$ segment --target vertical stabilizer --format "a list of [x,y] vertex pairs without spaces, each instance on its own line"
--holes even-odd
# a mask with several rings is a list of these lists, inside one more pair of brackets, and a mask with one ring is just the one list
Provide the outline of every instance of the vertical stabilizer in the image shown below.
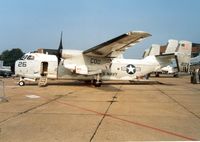
[[150,49],[145,49],[144,53],[143,54],[143,58],[147,57],[148,56],[149,56]]
[[178,46],[179,45],[178,40],[170,39],[169,41],[168,39],[167,49],[166,47],[165,53],[167,54],[176,52],[176,50]]
[[156,44],[152,44],[152,45],[149,52],[149,56],[152,55],[160,55],[160,45]]
[[189,41],[185,41],[183,40],[179,42],[179,45],[176,51],[177,52],[184,53],[185,54],[189,54],[191,57],[192,43]]
[[189,70],[189,66],[191,58],[192,43],[188,41],[181,41],[180,40],[179,45],[175,54],[177,55],[178,63],[179,68],[181,72],[187,72]]

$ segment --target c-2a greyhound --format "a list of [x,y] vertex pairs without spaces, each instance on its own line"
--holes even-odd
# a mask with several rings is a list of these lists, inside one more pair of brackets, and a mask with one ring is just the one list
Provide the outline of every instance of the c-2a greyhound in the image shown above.
[[94,47],[84,51],[74,50],[69,50],[63,49],[62,40],[62,33],[61,35],[60,44],[58,50],[55,50],[56,54],[53,55],[41,53],[29,53],[25,54],[22,58],[16,61],[15,66],[15,75],[20,76],[20,80],[18,84],[21,86],[25,85],[25,81],[38,81],[38,86],[45,86],[47,83],[47,79],[59,79],[78,80],[92,83],[96,87],[101,87],[102,81],[115,80],[128,81],[132,81],[137,80],[143,77],[149,73],[163,67],[167,66],[175,56],[174,54],[161,55],[155,56],[149,56],[143,59],[124,59],[122,56],[125,50],[144,39],[151,36],[149,33],[141,31],[131,31]]

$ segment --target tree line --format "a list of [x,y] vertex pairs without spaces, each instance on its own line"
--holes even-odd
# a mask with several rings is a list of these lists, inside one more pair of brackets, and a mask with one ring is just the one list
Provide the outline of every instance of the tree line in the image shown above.
[[0,60],[4,61],[4,66],[11,66],[11,71],[14,72],[15,62],[17,60],[23,56],[24,54],[21,49],[17,48],[14,48],[10,50],[6,50],[2,52],[0,56]]

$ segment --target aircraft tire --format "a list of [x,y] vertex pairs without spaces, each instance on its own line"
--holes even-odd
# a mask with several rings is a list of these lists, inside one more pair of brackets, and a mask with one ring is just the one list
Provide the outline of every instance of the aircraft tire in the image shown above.
[[158,72],[156,72],[155,75],[155,77],[159,77],[160,76]]
[[18,84],[20,86],[24,86],[25,84],[25,82],[23,81],[19,81]]
[[179,76],[179,74],[174,74],[173,77],[178,78]]
[[96,86],[94,87],[101,87],[102,83],[98,83],[94,85]]
[[93,80],[93,85],[96,87],[101,87],[102,83],[102,81],[99,81],[97,84],[97,80]]

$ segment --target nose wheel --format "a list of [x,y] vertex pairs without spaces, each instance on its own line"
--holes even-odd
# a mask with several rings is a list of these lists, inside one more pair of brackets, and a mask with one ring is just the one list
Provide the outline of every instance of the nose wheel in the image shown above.
[[19,81],[18,84],[20,86],[24,86],[25,84],[25,82],[23,81]]

